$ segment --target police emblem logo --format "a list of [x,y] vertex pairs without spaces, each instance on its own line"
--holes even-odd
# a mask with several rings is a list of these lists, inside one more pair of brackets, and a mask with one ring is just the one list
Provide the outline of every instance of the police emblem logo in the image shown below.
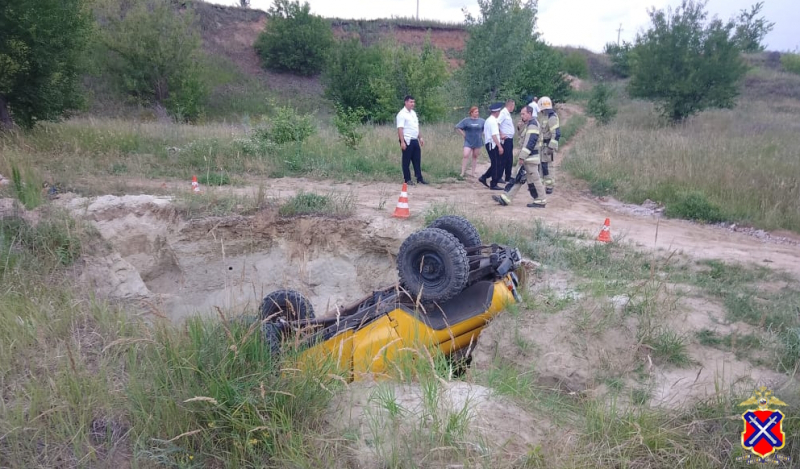
[[742,415],[744,426],[741,436],[741,443],[743,448],[750,451],[761,459],[765,458],[783,448],[785,444],[785,435],[782,428],[782,422],[785,414],[770,407],[777,406],[787,406],[784,402],[772,395],[772,391],[763,386],[758,390],[756,390],[750,398],[739,404],[741,406],[750,406],[755,405],[756,408],[747,409]]

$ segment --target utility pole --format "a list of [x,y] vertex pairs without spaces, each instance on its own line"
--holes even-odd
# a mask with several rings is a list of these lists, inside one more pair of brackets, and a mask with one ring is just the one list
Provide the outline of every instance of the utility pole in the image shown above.
[[622,30],[623,30],[621,22],[620,25],[618,29],[618,47],[620,44],[620,35]]
[[419,20],[419,0],[417,0],[417,1],[416,18],[418,22]]

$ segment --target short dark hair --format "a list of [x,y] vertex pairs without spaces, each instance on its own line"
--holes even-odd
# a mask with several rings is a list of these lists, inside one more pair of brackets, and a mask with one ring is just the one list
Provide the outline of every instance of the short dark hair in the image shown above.
[[533,108],[531,106],[527,105],[523,107],[525,108],[523,109],[527,110],[528,113],[533,114]]
[[515,103],[515,100],[510,98],[511,99],[506,100],[505,104],[507,105],[511,103]]
[[410,100],[414,100],[415,98],[411,95],[406,95],[404,98],[404,102],[408,102]]

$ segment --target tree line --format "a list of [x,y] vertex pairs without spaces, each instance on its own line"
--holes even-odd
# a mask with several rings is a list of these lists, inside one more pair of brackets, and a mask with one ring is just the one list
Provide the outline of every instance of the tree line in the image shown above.
[[[388,42],[366,45],[356,37],[334,40],[329,21],[311,13],[308,3],[295,0],[274,0],[266,27],[253,45],[266,69],[309,76],[320,75],[327,96],[340,111],[365,121],[384,122],[391,119],[405,94],[417,96],[420,118],[429,121],[441,119],[453,108],[511,98],[521,102],[532,95],[548,95],[556,101],[566,101],[571,93],[566,72],[585,73],[585,65],[549,46],[537,32],[537,0],[478,0],[479,15],[465,15],[465,27],[469,34],[460,58],[464,65],[450,73],[443,53],[428,42],[417,50]],[[189,0],[7,0],[0,8],[0,126],[32,127],[37,121],[57,119],[82,106],[81,80],[86,74],[104,76],[120,94],[141,104],[158,107],[177,120],[192,121],[202,114],[210,88],[199,69],[203,55],[196,15]],[[663,114],[676,121],[709,107],[729,107],[735,105],[740,80],[746,71],[740,52],[763,50],[762,41],[774,24],[759,16],[763,1],[728,21],[709,19],[703,1],[685,0],[676,9],[649,10],[651,25],[631,43],[606,45],[616,75],[630,78],[628,89],[632,96],[656,100]]]

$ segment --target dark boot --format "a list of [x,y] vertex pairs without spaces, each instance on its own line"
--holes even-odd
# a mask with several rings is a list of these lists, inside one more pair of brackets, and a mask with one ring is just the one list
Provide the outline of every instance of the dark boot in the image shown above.
[[539,198],[538,192],[536,189],[534,184],[530,183],[528,185],[529,192],[533,199],[535,200]]

